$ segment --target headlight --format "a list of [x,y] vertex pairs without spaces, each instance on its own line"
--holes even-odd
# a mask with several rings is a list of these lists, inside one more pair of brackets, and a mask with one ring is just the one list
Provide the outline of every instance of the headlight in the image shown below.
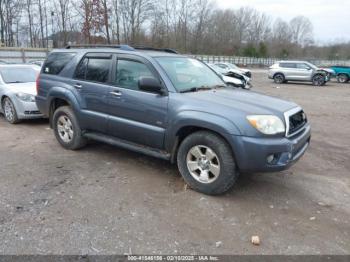
[[250,115],[252,116],[247,116],[247,118],[251,125],[257,129],[259,131],[264,134],[268,135],[272,135],[285,132],[285,128],[284,124],[280,118],[276,116],[272,115]]
[[22,93],[18,93],[16,94],[17,98],[18,98],[23,101],[26,102],[35,102],[35,96],[30,94]]

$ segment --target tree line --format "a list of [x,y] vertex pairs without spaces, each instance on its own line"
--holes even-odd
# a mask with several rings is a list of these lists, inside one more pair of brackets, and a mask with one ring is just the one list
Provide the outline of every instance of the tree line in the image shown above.
[[173,48],[183,53],[217,55],[236,55],[258,57],[279,57],[283,58],[312,57],[331,59],[350,59],[350,43],[339,44],[326,46],[317,46],[314,41],[313,26],[309,19],[303,16],[298,16],[288,21],[279,18],[275,19],[253,8],[245,7],[234,9],[220,9],[212,0],[0,0],[0,45],[5,46],[42,47],[62,47],[69,44],[119,44],[142,45],[163,48]]

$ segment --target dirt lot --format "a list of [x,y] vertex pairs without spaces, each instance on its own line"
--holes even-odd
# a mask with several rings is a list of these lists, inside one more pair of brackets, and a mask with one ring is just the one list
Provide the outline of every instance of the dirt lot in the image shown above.
[[[222,197],[209,197],[184,188],[184,184],[175,167],[166,162],[98,143],[94,143],[79,152],[66,151],[58,145],[46,121],[30,121],[14,126],[8,125],[0,115],[0,254],[123,254],[127,253],[164,254],[350,254],[350,84],[342,85],[332,82],[325,87],[317,88],[307,84],[286,84],[277,89],[262,70],[254,72],[254,90],[292,100],[300,104],[308,114],[313,130],[312,144],[305,156],[288,171],[277,173],[242,175],[234,189]],[[260,246],[253,246],[250,242],[251,235],[259,235],[262,241]]]

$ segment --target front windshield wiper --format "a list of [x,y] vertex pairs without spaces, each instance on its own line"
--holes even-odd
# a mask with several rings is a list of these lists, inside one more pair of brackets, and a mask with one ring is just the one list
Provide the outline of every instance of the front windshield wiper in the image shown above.
[[197,91],[206,90],[210,90],[220,88],[224,88],[227,86],[223,85],[216,85],[212,86],[206,86],[194,87],[184,90],[180,91],[180,93],[197,92]]
[[194,87],[180,91],[180,93],[196,92],[198,91],[205,90],[210,90],[213,88],[206,86],[202,86],[198,87]]
[[6,84],[20,83],[26,83],[22,81],[12,81],[10,82],[6,82]]

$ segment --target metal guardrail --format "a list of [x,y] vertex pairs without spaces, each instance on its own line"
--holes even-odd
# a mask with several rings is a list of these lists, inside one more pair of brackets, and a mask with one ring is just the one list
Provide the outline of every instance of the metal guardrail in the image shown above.
[[[34,48],[26,48],[4,47],[0,47],[0,60],[12,63],[25,63],[34,60],[42,60],[46,58],[47,54],[51,51],[50,49]],[[265,67],[269,66],[273,64],[277,61],[282,60],[277,58],[259,58],[251,57],[229,56],[222,56],[200,55],[188,55],[206,62],[212,63],[215,62],[224,62],[233,63],[242,66]],[[318,66],[323,66],[325,67],[337,65],[344,66],[350,66],[350,60],[328,60],[308,59],[306,60]]]

